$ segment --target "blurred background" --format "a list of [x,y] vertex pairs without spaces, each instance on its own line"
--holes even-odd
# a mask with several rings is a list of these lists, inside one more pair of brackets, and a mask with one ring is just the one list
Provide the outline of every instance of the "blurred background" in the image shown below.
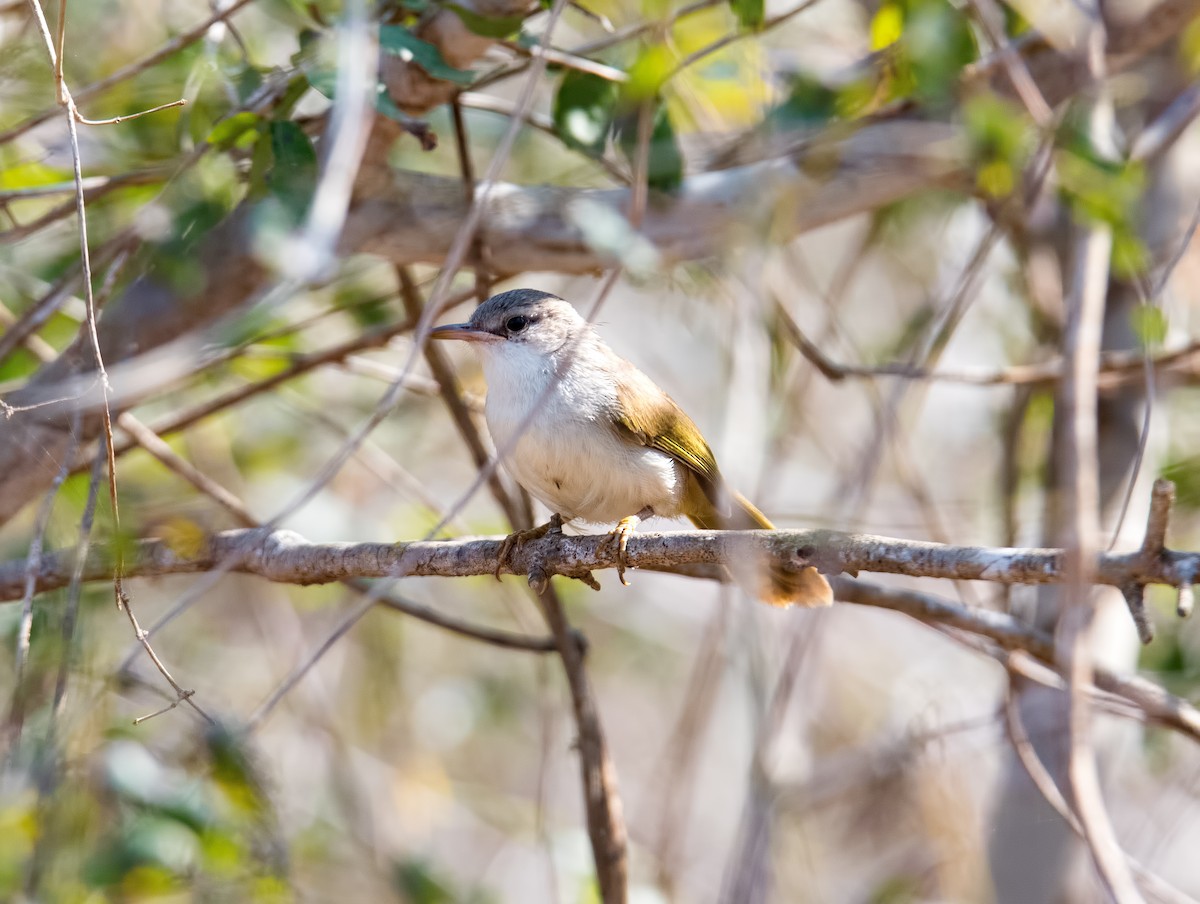
[[[31,5],[0,1],[0,398],[15,409],[0,421],[0,561],[17,589],[0,608],[0,699],[7,707],[0,777],[0,899],[33,901],[334,900],[598,902],[580,785],[575,720],[558,656],[477,643],[380,605],[335,642],[284,696],[271,698],[362,599],[344,586],[297,587],[234,574],[128,579],[135,611],[161,658],[215,725],[185,705],[133,724],[177,700],[114,607],[111,583],[24,595],[25,561],[40,548],[73,550],[97,494],[91,545],[102,550],[158,536],[186,554],[210,532],[276,519],[317,543],[505,534],[514,526],[485,486],[444,395],[482,431],[483,376],[467,348],[447,350],[454,380],[446,384],[412,341],[416,322],[464,320],[481,296],[522,285],[557,293],[588,311],[606,271],[622,270],[595,317],[602,336],[679,401],[709,439],[728,479],[781,526],[827,528],[967,545],[1053,545],[1056,535],[1055,405],[1075,228],[1096,225],[1112,235],[1099,420],[1103,547],[1141,544],[1151,480],[1165,474],[1179,486],[1170,546],[1195,548],[1200,501],[1195,350],[1190,339],[1197,284],[1199,2],[1105,3],[1109,57],[1098,81],[1080,63],[1093,18],[1073,3],[589,0],[549,7],[506,0],[76,2],[67,8],[63,75],[89,120],[125,116],[184,97],[188,104],[110,125],[78,125],[93,281],[113,390],[121,529],[115,534],[106,481],[90,479],[102,443],[81,270],[69,134]],[[1083,902],[1103,899],[1087,851],[1025,775],[1005,725],[1010,700],[1052,774],[1062,777],[1064,695],[1011,678],[982,639],[874,608],[776,611],[716,583],[632,571],[630,588],[603,572],[600,592],[556,578],[568,618],[588,639],[586,665],[615,768],[629,839],[630,902]],[[1106,712],[1095,725],[1106,803],[1123,849],[1170,887],[1142,885],[1149,901],[1200,898],[1197,745],[1170,731]],[[1098,592],[1094,655],[1113,670],[1138,672],[1184,698],[1197,693],[1200,637],[1164,587],[1150,590],[1156,640],[1141,647],[1119,592]],[[547,628],[523,580],[403,579],[388,591],[466,621],[542,637]],[[878,576],[880,580],[1055,628],[1054,592]],[[475,184],[495,165],[489,203],[454,272],[441,272]],[[386,417],[324,483],[322,475],[393,386],[401,389]],[[360,149],[328,165],[333,137]],[[531,54],[553,22],[544,72]]]

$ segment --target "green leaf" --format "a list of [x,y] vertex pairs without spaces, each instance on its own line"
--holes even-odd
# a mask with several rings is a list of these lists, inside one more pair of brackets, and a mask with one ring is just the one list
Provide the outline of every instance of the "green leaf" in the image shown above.
[[316,91],[328,99],[332,100],[335,94],[336,80],[336,72],[327,68],[306,72],[307,83]]
[[298,221],[306,212],[316,184],[318,169],[316,153],[308,137],[297,123],[290,121],[271,122],[270,135],[273,164],[266,178],[266,184],[270,193],[279,199]]
[[746,29],[756,29],[763,24],[765,16],[765,0],[730,0],[730,6],[742,27]]
[[[1113,275],[1118,279],[1129,280],[1147,272],[1151,262],[1151,257],[1145,245],[1133,224],[1127,223],[1113,229],[1112,237],[1111,266]],[[1162,327],[1165,334],[1165,321]]]
[[892,79],[890,95],[895,98],[911,96],[924,103],[944,104],[952,100],[962,69],[978,56],[977,46],[965,14],[946,0],[887,0],[879,8],[870,25],[872,50],[890,49]]
[[[666,107],[660,98],[655,98],[653,120],[649,143],[647,166],[647,181],[650,187],[663,192],[670,192],[679,186],[683,180],[684,159]],[[632,112],[616,121],[620,146],[633,167],[636,166],[638,138],[638,112],[636,107]]]
[[1005,197],[1014,190],[1033,146],[1033,133],[1027,118],[1021,109],[997,96],[985,93],[967,100],[963,105],[963,115],[975,168],[977,186],[986,195],[993,198]]
[[816,76],[808,73],[798,73],[791,77],[787,98],[768,112],[766,119],[772,124],[784,128],[824,125],[838,116],[839,108],[839,93],[828,86]]
[[1081,222],[1102,222],[1112,227],[1116,239],[1119,235],[1125,247],[1121,259],[1128,264],[1141,255],[1132,251],[1129,239],[1136,236],[1140,209],[1145,190],[1146,176],[1144,166],[1139,163],[1111,159],[1103,152],[1092,145],[1087,133],[1068,120],[1061,137],[1062,147],[1054,154],[1060,193],[1068,203],[1073,215]]
[[37,370],[41,362],[31,353],[22,348],[17,348],[0,363],[0,382],[5,382],[21,380],[29,377]]
[[519,33],[526,17],[522,14],[498,17],[483,16],[467,8],[455,3],[446,3],[446,8],[457,14],[469,30],[475,34],[496,39],[504,39]]
[[71,175],[68,171],[53,168],[39,162],[32,162],[20,164],[0,166],[0,188],[28,188],[65,182],[71,179]]
[[568,69],[561,81],[553,103],[552,116],[556,132],[566,146],[594,155],[602,154],[612,122],[619,91],[615,83],[596,75]]
[[906,23],[904,39],[907,61],[914,79],[918,98],[926,102],[942,102],[952,97],[963,68],[976,59],[978,54],[974,37],[964,13],[943,0],[915,4]]
[[240,140],[249,132],[257,132],[262,118],[257,114],[245,111],[235,114],[217,123],[210,131],[206,139],[209,144],[222,151],[226,151],[238,145]]
[[263,72],[247,64],[234,76],[233,80],[239,100],[244,103],[249,100],[254,93],[261,89],[264,82],[264,76]]
[[668,46],[660,42],[655,42],[641,49],[628,71],[629,78],[622,90],[623,96],[630,101],[641,101],[656,98],[667,80],[675,73],[678,62],[677,57]]
[[437,876],[429,865],[418,860],[402,860],[393,866],[393,882],[395,889],[403,895],[403,899],[414,904],[450,904],[455,900],[455,896],[441,878]]
[[1200,456],[1192,455],[1180,455],[1174,452],[1162,469],[1161,476],[1172,481],[1176,487],[1176,504],[1190,513],[1200,511]]
[[1131,314],[1132,326],[1143,348],[1154,349],[1161,347],[1166,338],[1168,330],[1168,321],[1166,315],[1162,309],[1153,305],[1141,304],[1134,308]]
[[431,76],[465,86],[471,84],[475,77],[474,73],[455,68],[446,63],[437,47],[416,37],[406,27],[395,25],[386,25],[380,27],[380,47],[385,52],[416,63]]

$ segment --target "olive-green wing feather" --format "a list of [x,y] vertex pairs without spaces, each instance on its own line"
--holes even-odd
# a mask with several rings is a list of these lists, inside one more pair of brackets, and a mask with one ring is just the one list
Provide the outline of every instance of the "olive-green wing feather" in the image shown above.
[[713,452],[692,420],[674,401],[647,377],[622,360],[617,374],[618,392],[618,407],[615,424],[616,428],[645,446],[659,450],[684,465],[697,479],[705,495],[717,509],[727,514],[729,500],[724,498],[723,483]]

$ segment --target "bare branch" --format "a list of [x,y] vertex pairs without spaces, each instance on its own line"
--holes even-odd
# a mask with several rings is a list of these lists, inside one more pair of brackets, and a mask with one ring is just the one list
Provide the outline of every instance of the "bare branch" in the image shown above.
[[[1082,826],[1062,795],[1031,741],[1021,718],[1014,689],[1010,683],[1004,706],[1008,735],[1018,759],[1033,783],[1043,797],[1077,835],[1084,838]],[[1170,885],[1131,856],[1126,855],[1130,867],[1143,889],[1155,900],[1172,904],[1184,904],[1192,899]]]
[[[233,530],[211,536],[204,551],[174,551],[166,541],[148,540],[137,544],[126,557],[128,577],[204,572],[226,561],[232,562],[231,570],[295,584],[325,583],[349,577],[493,575],[502,541],[497,538],[386,544],[313,544],[290,531]],[[695,532],[636,534],[627,547],[630,563],[642,567],[665,567],[688,562],[712,563],[775,551],[787,562],[797,548],[808,548],[816,558],[829,558],[821,544],[847,546],[838,554],[864,570],[914,574],[914,560],[932,577],[954,577],[954,571],[936,567],[941,559],[928,556],[932,544],[812,531]],[[924,622],[952,627],[987,638],[1007,650],[1023,650],[1046,664],[1054,661],[1053,638],[1004,613],[960,606],[931,594],[889,588],[846,578],[833,579],[837,600],[894,610]],[[604,536],[552,536],[518,545],[509,558],[512,573],[535,567],[567,575],[576,569],[616,568],[613,553]],[[1149,681],[1096,668],[1095,686],[1130,702],[1150,718],[1200,741],[1200,711]],[[978,579],[1017,581],[1062,581],[1062,552],[1055,550],[980,550],[970,574]],[[68,585],[76,561],[73,550],[44,554],[37,566],[37,588],[43,591]],[[1139,567],[1140,553],[1101,556],[1095,572],[1105,583],[1118,583]],[[20,599],[25,561],[0,563],[0,600]],[[106,580],[112,571],[108,555],[104,549],[92,550],[82,570],[82,580]],[[1196,564],[1200,554],[1168,553],[1169,563],[1158,577],[1169,584],[1175,570]],[[968,548],[941,547],[947,554],[973,552]],[[1012,553],[1008,561],[996,561],[998,553]]]
[[84,125],[95,126],[118,124],[172,108],[186,106],[187,99],[180,99],[162,104],[154,107],[128,114],[121,115],[105,119],[96,120],[88,119],[79,114],[77,110],[73,114],[77,122]]
[[[973,547],[822,530],[778,530],[774,531],[688,531],[636,534],[628,545],[630,566],[664,571],[690,565],[723,565],[752,556],[792,569],[813,564],[828,574],[870,572],[955,580],[980,580],[1000,583],[1052,584],[1066,581],[1062,549]],[[203,551],[174,551],[165,540],[146,540],[129,550],[130,576],[207,572],[228,555],[232,571],[258,574],[274,581],[298,584],[327,583],[349,577],[462,576],[494,574],[501,539],[477,538],[399,543],[311,543],[292,531],[229,530],[212,535]],[[616,568],[617,560],[604,536],[550,536],[518,545],[501,572],[526,576],[532,573],[573,576],[587,570]],[[1098,555],[1092,570],[1095,583],[1118,587],[1131,582],[1177,586],[1190,581],[1200,563],[1200,552],[1165,551],[1151,563],[1140,552]],[[66,586],[70,572],[69,558],[54,552],[43,555],[36,572],[39,592]],[[0,602],[21,598],[25,562],[0,563]],[[111,561],[96,551],[84,571],[86,581],[111,577]]]
[[[1063,478],[1060,488],[1063,504],[1065,586],[1061,595],[1054,657],[1068,681],[1067,771],[1073,809],[1077,813],[1092,860],[1109,896],[1119,904],[1130,904],[1141,900],[1105,806],[1092,739],[1093,710],[1084,690],[1094,682],[1094,664],[1091,643],[1096,603],[1090,587],[1099,539],[1099,487],[1096,372],[1098,368],[1113,238],[1107,224],[1077,224],[1073,247],[1067,306],[1068,317],[1063,343],[1066,366],[1056,403]],[[1101,85],[1105,36],[1097,3],[1087,41],[1088,70],[1095,81],[1088,111],[1090,136],[1099,148],[1112,111]],[[1126,592],[1136,619],[1141,597]],[[1138,627],[1147,630],[1149,623],[1142,618]]]

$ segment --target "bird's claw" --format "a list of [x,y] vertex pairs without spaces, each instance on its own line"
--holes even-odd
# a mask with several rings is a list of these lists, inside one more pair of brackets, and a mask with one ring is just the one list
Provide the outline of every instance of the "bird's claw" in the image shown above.
[[494,576],[499,581],[504,570],[509,566],[512,553],[520,545],[526,542],[539,539],[550,533],[561,533],[562,519],[558,514],[554,514],[547,523],[532,528],[514,531],[505,537],[498,554]]
[[629,540],[640,520],[638,516],[630,516],[620,520],[614,529],[609,533],[606,545],[616,544],[616,556],[617,562],[616,566],[620,583],[624,586],[630,586],[625,577],[625,570],[629,567],[627,557],[627,547]]

